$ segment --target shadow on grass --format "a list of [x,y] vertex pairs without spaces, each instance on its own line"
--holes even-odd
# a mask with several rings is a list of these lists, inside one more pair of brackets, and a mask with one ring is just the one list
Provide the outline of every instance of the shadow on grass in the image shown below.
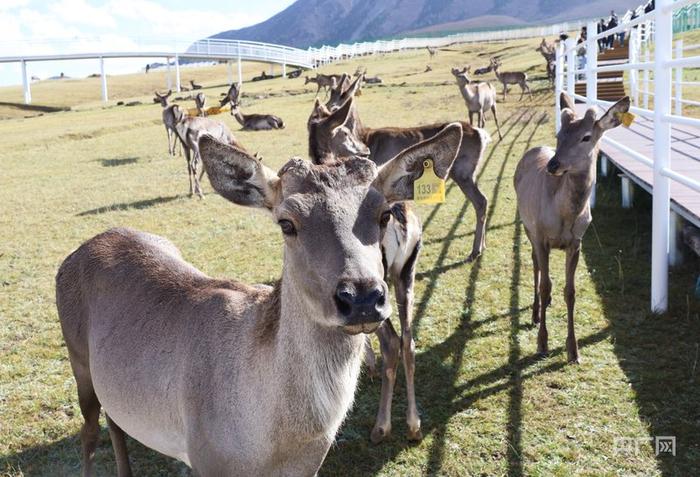
[[139,157],[129,157],[125,158],[105,159],[99,159],[99,161],[103,167],[114,167],[126,165],[135,163],[139,161]]
[[[604,308],[604,313],[610,324],[611,336],[620,365],[634,391],[640,419],[648,425],[649,436],[628,435],[620,437],[676,436],[677,456],[663,455],[657,457],[657,466],[663,476],[681,476],[700,475],[700,370],[698,366],[700,334],[700,302],[693,295],[693,285],[700,263],[697,257],[688,257],[687,263],[671,270],[669,281],[669,311],[662,315],[650,314],[650,293],[651,199],[647,193],[637,194],[635,208],[626,210],[620,207],[619,179],[612,173],[609,178],[599,178],[598,194],[592,227],[585,236],[582,249],[586,264]],[[624,455],[613,455],[611,442],[611,458],[624,459]],[[654,453],[651,445],[646,451]]]
[[134,209],[144,209],[177,200],[187,196],[180,194],[177,195],[162,197],[125,203],[119,203],[88,210],[75,215],[79,217],[93,215],[97,215],[110,212],[120,211]]

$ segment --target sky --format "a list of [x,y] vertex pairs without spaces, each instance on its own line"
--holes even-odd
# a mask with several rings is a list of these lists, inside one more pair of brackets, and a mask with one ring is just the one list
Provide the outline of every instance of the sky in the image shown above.
[[[182,51],[192,41],[226,30],[236,29],[263,21],[289,6],[294,0],[52,0],[0,0],[0,23],[3,27],[0,40],[0,57],[20,55],[107,51],[164,50],[173,51],[177,41]],[[68,76],[80,77],[99,72],[99,61],[94,60],[28,63],[28,75],[44,79],[64,72]],[[107,59],[105,65],[107,75],[133,72],[145,66],[147,59]],[[21,84],[21,71],[19,63],[4,64],[0,65],[0,85]]]

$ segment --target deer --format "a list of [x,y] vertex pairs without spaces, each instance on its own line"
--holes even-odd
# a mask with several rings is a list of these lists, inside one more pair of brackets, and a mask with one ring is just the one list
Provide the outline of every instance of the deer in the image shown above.
[[234,105],[239,103],[239,99],[241,87],[237,83],[232,83],[229,88],[229,89],[225,95],[220,101],[220,108],[228,104]]
[[496,90],[489,82],[471,82],[468,76],[470,70],[470,66],[466,66],[461,70],[452,67],[451,71],[456,80],[460,92],[463,97],[469,113],[469,123],[473,126],[473,114],[477,112],[477,117],[478,123],[476,127],[485,128],[484,112],[491,109],[495,121],[499,137],[502,140],[496,109]]
[[206,112],[206,97],[203,93],[199,92],[194,98],[196,108],[200,117],[204,117],[207,115]]
[[204,135],[211,136],[221,142],[243,149],[243,146],[238,143],[235,137],[228,127],[224,123],[205,117],[192,117],[187,115],[179,108],[174,108],[174,114],[176,121],[175,130],[183,146],[185,153],[185,158],[187,163],[188,175],[190,187],[189,192],[190,196],[197,195],[200,199],[204,198],[200,183],[202,177],[204,173],[204,168],[202,168],[199,178],[197,178],[198,165],[201,158],[199,146],[199,139]]
[[197,90],[202,89],[202,86],[198,84],[197,84],[192,80],[190,80],[191,89],[193,90]]
[[514,179],[519,215],[531,244],[534,275],[534,299],[532,311],[532,322],[539,325],[537,345],[538,355],[548,354],[548,335],[546,323],[546,308],[550,304],[552,287],[549,268],[549,257],[551,249],[561,249],[566,251],[566,281],[564,292],[567,309],[567,358],[570,363],[578,363],[580,359],[574,328],[575,274],[578,263],[582,239],[592,220],[590,205],[590,195],[595,184],[596,164],[600,141],[605,132],[620,125],[620,114],[628,112],[631,100],[627,96],[614,104],[598,120],[595,109],[588,109],[583,118],[577,117],[573,101],[565,92],[560,96],[561,118],[561,128],[557,135],[556,149],[537,147],[526,152],[516,167]]
[[317,87],[316,95],[318,95],[322,87],[326,93],[324,97],[327,97],[333,84],[334,78],[337,83],[341,82],[343,78],[342,75],[335,74],[331,75],[326,75],[317,73],[316,77],[312,78],[305,76],[305,85],[311,83],[315,83]]
[[276,115],[266,114],[244,114],[240,112],[239,104],[231,104],[231,113],[242,127],[242,130],[255,131],[278,129],[284,129],[285,125],[282,119]]
[[426,46],[426,48],[429,54],[429,57],[432,59],[437,55],[438,51],[436,48],[428,46]]
[[126,228],[111,229],[86,241],[63,261],[56,276],[56,301],[59,319],[76,383],[83,422],[80,433],[83,477],[93,476],[101,409],[105,410],[119,477],[132,475],[124,436],[130,436],[150,448],[187,464],[195,475],[316,475],[355,397],[366,336],[379,328],[392,312],[383,272],[380,240],[391,205],[412,197],[413,183],[425,157],[433,158],[437,175],[447,177],[461,139],[461,127],[454,123],[432,138],[403,151],[381,168],[360,157],[318,165],[293,157],[276,173],[244,151],[204,135],[198,140],[203,162],[212,186],[223,198],[239,206],[265,211],[279,226],[285,243],[281,276],[274,286],[246,284],[235,280],[212,278],[186,261],[173,243],[161,236]]
[[540,52],[546,62],[546,69],[548,80],[553,84],[555,79],[556,57],[556,49],[555,45],[547,42],[543,37],[541,43],[535,51]]
[[521,90],[521,96],[519,100],[523,98],[525,91],[527,91],[531,99],[532,95],[530,89],[527,83],[528,74],[521,72],[505,72],[499,73],[498,69],[501,65],[499,58],[491,58],[491,64],[494,72],[499,81],[503,84],[503,99],[506,100],[507,86],[516,84],[520,86]]
[[[395,127],[369,128],[363,125],[354,102],[350,106],[350,114],[345,122],[346,128],[327,128],[328,134],[310,134],[310,144],[314,144],[321,155],[332,150],[332,145],[338,140],[334,137],[352,133],[371,150],[370,159],[380,165],[402,149],[434,135],[447,124],[442,123],[406,128]],[[480,256],[485,248],[485,217],[487,206],[487,200],[476,183],[476,176],[486,147],[492,139],[486,130],[473,127],[465,122],[460,122],[463,129],[463,139],[458,157],[452,170],[450,176],[458,185],[469,201],[473,204],[477,220],[472,249],[466,260],[469,264]],[[307,124],[320,123],[327,119],[327,115],[343,105],[330,102],[324,106],[317,101]],[[357,78],[338,100],[345,102],[353,98],[353,92],[360,86]]]
[[172,94],[172,90],[168,90],[166,94],[162,95],[155,91],[155,95],[154,102],[160,103],[163,108],[162,113],[162,120],[167,133],[168,145],[168,153],[173,156],[175,156],[175,150],[177,143],[177,134],[175,130],[175,126],[177,121],[173,111],[174,107],[177,108],[177,105],[169,105],[168,99]]
[[475,75],[483,75],[488,73],[492,71],[493,69],[492,65],[490,63],[488,66],[480,68],[477,68],[474,72]]

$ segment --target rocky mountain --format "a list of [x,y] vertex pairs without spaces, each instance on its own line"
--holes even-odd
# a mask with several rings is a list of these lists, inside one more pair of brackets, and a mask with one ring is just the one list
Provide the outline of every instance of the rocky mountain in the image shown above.
[[259,24],[237,30],[224,31],[211,37],[218,38],[271,42],[304,48],[311,46],[330,45],[400,36],[409,32],[435,32],[552,22],[574,19],[607,16],[612,8],[621,13],[640,4],[643,0],[483,0],[478,1],[460,0],[298,0],[280,13]]

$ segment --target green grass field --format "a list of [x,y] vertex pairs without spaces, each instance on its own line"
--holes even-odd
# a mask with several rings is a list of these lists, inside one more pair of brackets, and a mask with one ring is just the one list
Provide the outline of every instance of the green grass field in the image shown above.
[[[379,399],[379,382],[363,375],[353,408],[321,470],[321,475],[451,476],[700,475],[700,373],[697,369],[700,337],[700,304],[692,292],[700,261],[694,256],[671,272],[670,311],[660,317],[649,314],[651,201],[644,192],[637,194],[634,210],[621,210],[617,175],[600,179],[593,224],[586,235],[577,276],[577,327],[582,365],[566,365],[563,253],[553,253],[553,303],[549,313],[550,356],[542,361],[535,358],[537,330],[530,326],[532,288],[530,246],[517,216],[512,177],[519,158],[532,146],[554,143],[553,96],[545,79],[543,60],[534,50],[540,39],[507,43],[460,45],[443,49],[432,62],[425,51],[361,58],[327,67],[322,72],[353,72],[358,65],[384,78],[385,85],[365,88],[357,104],[367,126],[405,126],[466,118],[466,109],[448,68],[460,65],[485,66],[490,55],[501,54],[506,69],[528,71],[534,96],[519,103],[517,87],[499,108],[504,140],[489,145],[478,183],[488,199],[486,253],[474,264],[465,264],[476,220],[472,209],[454,183],[448,182],[446,203],[417,208],[424,225],[424,246],[417,269],[415,331],[417,350],[416,391],[425,439],[416,445],[405,440],[405,390],[400,372],[394,401],[393,436],[378,447],[368,441]],[[185,258],[210,275],[231,277],[248,282],[268,282],[280,276],[282,241],[278,227],[262,214],[234,206],[213,193],[205,178],[206,200],[189,199],[185,159],[168,157],[160,106],[151,103],[127,108],[100,105],[98,79],[35,87],[36,102],[74,107],[74,111],[0,121],[2,144],[0,200],[0,476],[75,476],[80,470],[79,428],[83,422],[54,304],[54,275],[62,259],[83,241],[112,226],[130,226],[168,237],[180,248]],[[246,83],[243,111],[279,114],[288,126],[283,131],[243,132],[230,116],[220,116],[249,150],[260,152],[268,166],[278,167],[292,155],[307,156],[306,122],[316,90],[304,87],[302,79]],[[129,444],[135,476],[188,475],[187,468],[130,440]],[[114,100],[132,98],[149,103],[152,89],[165,83],[153,74],[109,78]],[[637,453],[615,453],[615,439],[676,435],[678,455],[656,457],[651,441],[641,444]],[[195,70],[211,101],[227,88],[224,67]],[[98,475],[115,475],[114,458],[105,427],[97,457]],[[19,89],[0,89],[0,101],[21,101]],[[490,115],[486,127],[497,137]],[[430,61],[433,72],[422,73]]]

